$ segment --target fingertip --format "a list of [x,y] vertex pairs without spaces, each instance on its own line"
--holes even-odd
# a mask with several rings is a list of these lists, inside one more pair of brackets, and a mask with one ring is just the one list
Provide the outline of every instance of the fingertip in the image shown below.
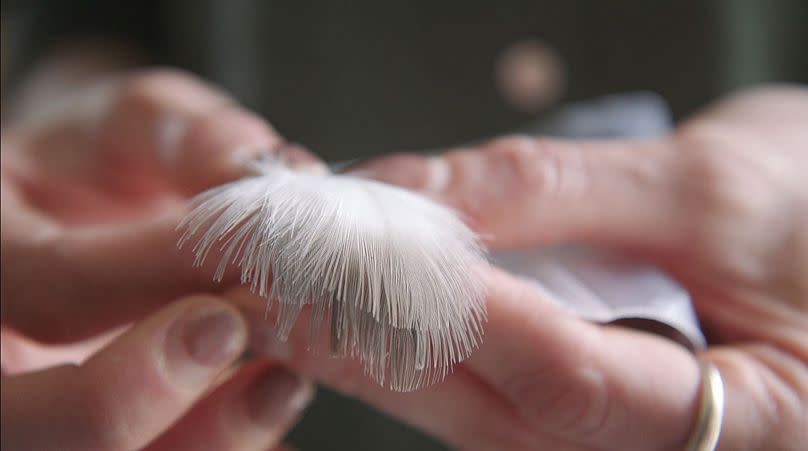
[[521,276],[515,275],[493,265],[489,265],[485,270],[478,271],[486,287],[489,303],[509,304],[513,303],[515,308],[533,310],[540,308],[544,314],[551,313],[555,315],[561,315],[560,318],[574,318],[562,308],[541,293],[534,281]]
[[187,133],[180,146],[182,155],[179,159],[181,167],[174,168],[185,191],[191,192],[254,174],[253,163],[263,159],[277,160],[298,171],[316,175],[324,175],[330,172],[327,165],[310,151],[301,145],[287,142],[261,117],[251,112],[235,107],[228,107],[213,112],[197,120]]
[[[229,304],[210,296],[194,296],[171,304],[123,334],[110,345],[89,359],[81,369],[87,380],[104,381],[92,388],[112,419],[126,414],[135,426],[153,432],[161,426],[161,419],[177,417],[207,391],[225,369],[240,356],[246,346],[247,336],[246,324],[240,313]],[[127,404],[127,399],[142,407],[124,412],[119,410]],[[156,409],[161,413],[147,413]]]
[[263,428],[269,428],[287,425],[295,418],[309,405],[315,394],[314,384],[308,381],[278,365],[269,369],[255,380],[245,394],[245,400],[249,417],[256,426]]
[[[55,444],[72,449],[139,449],[170,426],[216,383],[219,375],[243,350],[246,340],[246,325],[237,310],[220,300],[204,295],[183,300],[166,307],[122,334],[80,366],[63,366],[13,378],[15,398],[8,401],[26,407],[21,417],[14,418],[20,433],[11,437],[19,443],[37,443],[31,449],[49,448]],[[28,433],[44,423],[55,426],[44,436]],[[6,408],[6,382],[4,382],[3,408]]]
[[433,163],[430,157],[412,153],[398,153],[361,163],[350,168],[346,173],[357,177],[368,178],[418,191],[425,191],[431,186],[432,169]]
[[181,313],[175,317],[168,329],[163,350],[164,366],[176,387],[188,388],[207,385],[225,367],[238,357],[246,346],[247,336],[247,327],[244,319],[237,309],[223,301],[207,296],[200,296],[181,301]]
[[291,143],[278,150],[281,159],[291,168],[297,171],[313,175],[327,175],[331,172],[328,166],[320,159],[316,157],[313,153],[303,146],[295,143]]
[[260,116],[237,107],[227,106],[209,112],[193,121],[188,127],[183,138],[179,140],[175,167],[169,169],[173,171],[180,187],[183,191],[192,192],[239,178],[250,174],[248,162],[271,155],[284,141],[273,128]]

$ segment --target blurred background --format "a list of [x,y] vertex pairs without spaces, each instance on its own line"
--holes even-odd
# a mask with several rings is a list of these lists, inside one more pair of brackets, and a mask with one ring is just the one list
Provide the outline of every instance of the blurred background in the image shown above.
[[[637,92],[652,93],[626,99],[646,105],[649,98],[655,99],[649,113],[668,121],[681,119],[715,98],[739,88],[765,82],[808,82],[808,2],[799,0],[557,1],[306,1],[274,0],[58,1],[2,1],[2,108],[4,125],[36,103],[49,101],[72,83],[90,74],[156,65],[183,67],[225,88],[241,102],[266,117],[288,139],[304,144],[329,161],[362,158],[394,151],[442,148],[522,129],[531,124],[557,124],[560,112],[570,112],[567,106],[610,95]],[[439,444],[360,404],[323,390],[289,440],[300,449],[405,450],[443,449]]]

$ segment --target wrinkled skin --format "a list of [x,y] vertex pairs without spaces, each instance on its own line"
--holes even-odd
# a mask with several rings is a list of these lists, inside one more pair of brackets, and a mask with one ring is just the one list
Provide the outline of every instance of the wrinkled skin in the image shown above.
[[[501,138],[477,148],[450,151],[435,160],[404,154],[366,164],[357,171],[417,189],[462,211],[495,249],[571,241],[611,247],[654,262],[671,271],[692,293],[697,311],[712,345],[698,356],[719,366],[727,389],[727,406],[720,449],[796,449],[807,441],[808,406],[808,183],[808,91],[800,87],[774,87],[750,91],[722,101],[682,124],[672,135],[653,141],[557,141],[520,137]],[[694,419],[696,371],[692,358],[677,348],[642,333],[590,325],[552,311],[539,297],[502,273],[491,278],[490,321],[486,343],[462,368],[484,384],[486,397],[493,395],[524,423],[513,433],[525,447],[620,449],[675,449],[684,443]],[[473,449],[475,437],[482,436],[480,443],[493,443],[507,426],[474,426],[455,436],[447,430],[435,432]]]
[[[739,94],[686,121],[672,135],[653,141],[556,141],[517,136],[498,139],[474,148],[453,150],[435,158],[401,154],[366,163],[356,173],[412,188],[458,209],[495,249],[574,241],[609,247],[652,261],[672,272],[690,291],[712,345],[697,358],[710,360],[720,368],[727,388],[727,408],[720,449],[795,449],[806,440],[808,389],[808,190],[802,176],[808,172],[808,94],[803,88],[775,87]],[[162,71],[138,74],[102,94],[101,110],[78,118],[75,108],[48,123],[13,128],[3,136],[2,187],[3,362],[5,371],[18,374],[3,382],[3,422],[19,421],[34,429],[38,416],[15,417],[13,381],[60,396],[72,391],[41,371],[37,385],[23,384],[30,369],[84,357],[100,346],[113,349],[139,330],[157,330],[174,306],[153,314],[159,306],[190,293],[233,287],[233,277],[220,287],[210,283],[211,268],[193,269],[189,253],[176,253],[174,227],[187,195],[241,175],[243,160],[278,147],[283,140],[262,120],[239,109],[223,95],[181,73]],[[450,445],[466,449],[678,449],[685,443],[695,423],[700,385],[697,359],[676,344],[656,336],[614,326],[598,326],[580,320],[553,306],[520,281],[492,267],[486,274],[489,317],[484,345],[441,384],[409,394],[391,393],[364,376],[356,362],[318,357],[306,352],[305,320],[286,344],[273,340],[262,301],[235,287],[224,296],[245,313],[254,349],[284,362],[289,368],[370,403]],[[136,415],[111,415],[111,424],[97,425],[98,415],[88,414],[85,443],[125,442],[123,448],[140,446],[190,420],[179,420],[202,393],[179,400],[156,425],[143,426]],[[136,325],[110,344],[108,338],[66,349],[63,345],[133,321]],[[99,376],[99,396],[114,397],[116,386]],[[114,353],[102,350],[78,368],[100,368],[96,361]],[[293,152],[302,166],[318,166],[310,155],[298,149]],[[166,116],[183,125],[178,132],[164,131]],[[105,430],[127,430],[131,433],[109,436]],[[28,343],[20,334],[51,346]]]

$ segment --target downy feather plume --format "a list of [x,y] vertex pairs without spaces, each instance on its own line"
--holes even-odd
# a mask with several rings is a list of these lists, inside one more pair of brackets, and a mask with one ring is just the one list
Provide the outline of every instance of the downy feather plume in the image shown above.
[[178,227],[184,230],[179,246],[195,238],[195,265],[202,265],[212,249],[223,256],[213,278],[220,282],[229,263],[240,266],[242,283],[269,302],[269,308],[278,308],[276,331],[279,338],[286,341],[303,307],[310,305],[309,343],[316,346],[325,330],[332,355],[359,358],[370,377],[396,391],[409,391],[442,380],[455,364],[467,358],[480,343],[485,316],[484,291],[476,271],[487,262],[477,237],[452,211],[421,196],[390,185],[343,175],[315,175],[296,172],[280,164],[257,165],[260,175],[235,181],[200,194],[193,201],[194,208]]

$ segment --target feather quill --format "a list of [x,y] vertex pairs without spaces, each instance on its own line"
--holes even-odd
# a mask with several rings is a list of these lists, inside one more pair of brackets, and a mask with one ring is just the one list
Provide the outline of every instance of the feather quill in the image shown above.
[[261,175],[231,182],[198,195],[192,202],[193,209],[177,227],[184,230],[179,247],[194,239],[195,265],[202,265],[213,249],[223,255],[213,278],[220,282],[228,265],[240,266],[241,282],[278,309],[276,331],[279,338],[286,341],[303,307],[311,306],[310,345],[316,346],[326,330],[331,354],[359,358],[368,376],[396,391],[410,391],[442,380],[455,364],[465,359],[480,344],[486,315],[484,293],[477,271],[487,262],[477,237],[451,210],[414,193],[382,183],[344,175],[316,175],[296,172],[280,164],[256,165]]

